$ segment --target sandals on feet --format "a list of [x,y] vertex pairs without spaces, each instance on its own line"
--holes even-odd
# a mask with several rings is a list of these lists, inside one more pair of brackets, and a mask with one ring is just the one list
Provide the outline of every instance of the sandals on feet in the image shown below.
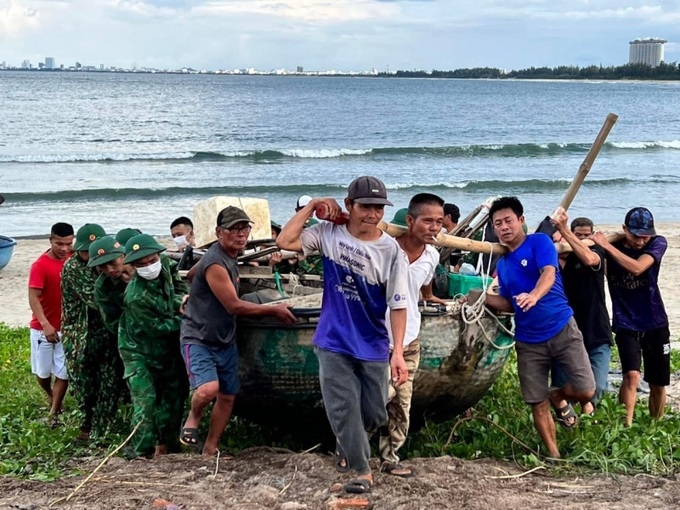
[[554,404],[552,406],[554,410],[556,415],[556,419],[564,429],[572,429],[577,425],[578,421],[578,417],[570,403],[567,403],[564,407],[559,407]]
[[199,429],[195,428],[184,427],[181,431],[179,438],[180,443],[186,446],[194,448],[200,448],[198,430]]
[[367,493],[371,491],[372,484],[369,480],[357,478],[347,483],[342,487],[345,492],[356,494],[362,494]]
[[385,462],[381,468],[381,472],[395,476],[403,478],[410,478],[415,476],[415,471],[411,468],[404,466],[399,463],[391,463]]

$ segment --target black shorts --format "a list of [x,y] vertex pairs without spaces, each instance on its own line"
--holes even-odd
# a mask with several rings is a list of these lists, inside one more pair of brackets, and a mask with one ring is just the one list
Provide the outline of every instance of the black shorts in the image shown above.
[[639,332],[623,329],[617,329],[615,339],[618,347],[622,368],[624,374],[631,371],[641,371],[641,361],[644,361],[644,379],[648,384],[656,386],[668,386],[670,382],[670,333],[668,327]]

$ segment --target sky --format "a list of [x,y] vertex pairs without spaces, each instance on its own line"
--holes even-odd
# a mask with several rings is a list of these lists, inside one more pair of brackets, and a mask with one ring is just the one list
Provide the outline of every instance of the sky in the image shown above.
[[666,62],[680,61],[680,1],[658,0],[261,0],[0,0],[0,62],[18,66],[26,58],[35,66],[49,56],[68,67],[77,61],[85,65],[131,67],[218,69],[256,68],[262,70],[303,68],[307,70],[344,70],[449,69],[490,66],[509,70],[537,66],[580,65],[621,65],[628,60],[628,41],[643,37],[666,38]]

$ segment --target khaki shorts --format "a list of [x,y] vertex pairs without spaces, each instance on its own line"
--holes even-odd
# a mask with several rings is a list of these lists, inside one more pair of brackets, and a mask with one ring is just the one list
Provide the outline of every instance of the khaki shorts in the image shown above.
[[545,342],[537,344],[521,342],[516,342],[516,349],[518,361],[518,371],[523,399],[528,404],[535,404],[548,400],[550,392],[548,384],[548,378],[553,361],[559,361],[575,391],[580,392],[595,391],[594,377],[587,352],[584,346],[582,335],[572,316],[564,328],[556,335]]

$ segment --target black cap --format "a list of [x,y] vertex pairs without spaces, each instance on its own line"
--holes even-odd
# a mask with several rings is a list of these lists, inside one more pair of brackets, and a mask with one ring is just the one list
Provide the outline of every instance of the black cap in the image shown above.
[[363,176],[352,181],[348,187],[348,194],[347,198],[360,204],[369,205],[393,205],[387,198],[387,191],[383,182],[375,177],[367,176]]
[[242,209],[234,206],[229,206],[220,211],[217,217],[217,226],[228,229],[237,224],[243,222],[253,223],[248,216]]

